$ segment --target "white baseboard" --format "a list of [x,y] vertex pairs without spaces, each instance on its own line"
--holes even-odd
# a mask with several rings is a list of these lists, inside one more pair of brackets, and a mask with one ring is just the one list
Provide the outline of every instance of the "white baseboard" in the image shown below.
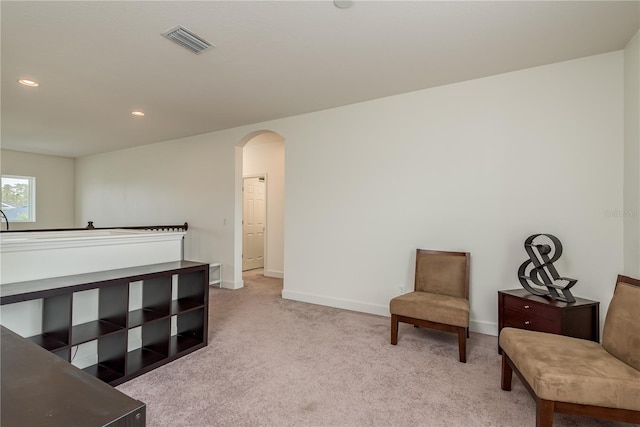
[[269,277],[283,279],[284,277],[284,273],[280,271],[265,270],[264,275],[264,276]]
[[[329,297],[299,292],[285,290],[282,291],[282,298],[297,301],[332,307],[382,316],[386,317],[390,317],[389,309],[389,305],[380,305],[339,298]],[[493,336],[497,336],[498,327],[496,323],[484,321],[470,320],[469,331]]]
[[373,314],[383,316],[389,316],[389,309],[388,305],[379,305],[346,299],[322,296],[318,295],[291,291],[283,289],[282,294],[282,298],[292,300],[320,305]]
[[239,289],[244,287],[244,283],[243,279],[238,281],[222,281],[221,287],[226,289],[230,289],[234,290],[235,289]]
[[470,320],[470,324],[469,327],[470,331],[492,336],[498,336],[498,327],[496,323],[484,321],[474,320]]
[[98,363],[98,351],[97,340],[96,340],[85,343],[76,346],[72,346],[71,351],[72,364],[78,368],[81,369],[94,365]]

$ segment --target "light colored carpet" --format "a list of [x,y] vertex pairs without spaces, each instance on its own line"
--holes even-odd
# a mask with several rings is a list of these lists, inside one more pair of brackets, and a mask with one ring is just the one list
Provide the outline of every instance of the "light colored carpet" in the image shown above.
[[[535,426],[535,403],[515,376],[511,393],[500,390],[500,357],[497,353],[497,338],[473,333],[468,343],[468,364],[458,363],[457,336],[401,324],[398,346],[389,345],[389,318],[353,312],[281,299],[282,281],[265,277],[257,271],[245,273],[245,288],[237,290],[211,288],[210,303],[209,346],[119,386],[118,390],[147,403],[147,426],[503,426]],[[555,415],[555,426],[630,426],[623,423],[615,423],[579,417]]]

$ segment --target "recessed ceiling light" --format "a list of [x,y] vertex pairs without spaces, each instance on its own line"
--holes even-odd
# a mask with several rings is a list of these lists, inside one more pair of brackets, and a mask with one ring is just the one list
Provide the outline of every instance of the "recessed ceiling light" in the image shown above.
[[131,114],[135,116],[144,116],[145,114],[144,112],[140,111],[132,111]]
[[32,80],[26,79],[19,79],[18,82],[23,85],[25,86],[32,87],[38,87],[39,85],[38,83]]

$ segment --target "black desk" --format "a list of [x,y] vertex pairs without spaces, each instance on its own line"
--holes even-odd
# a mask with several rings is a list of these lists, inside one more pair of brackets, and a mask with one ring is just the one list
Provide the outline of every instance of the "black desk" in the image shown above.
[[76,426],[143,427],[146,421],[146,404],[129,397],[100,380],[77,368],[61,358],[16,334],[4,327],[0,326],[1,368],[1,394],[2,410],[0,416],[0,426],[7,427],[29,426],[70,427]]

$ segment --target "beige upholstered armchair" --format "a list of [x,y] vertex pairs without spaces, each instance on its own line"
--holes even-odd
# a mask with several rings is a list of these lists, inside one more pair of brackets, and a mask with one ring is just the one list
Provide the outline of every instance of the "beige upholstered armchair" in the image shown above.
[[398,340],[398,323],[401,322],[458,334],[459,357],[460,362],[466,363],[466,341],[468,334],[470,304],[469,303],[469,286],[470,254],[465,252],[449,252],[418,249],[416,255],[416,262],[414,292],[407,293],[394,298],[390,302],[391,324],[391,344],[396,345]]
[[512,371],[516,373],[536,401],[536,425],[540,427],[553,426],[554,412],[558,412],[640,424],[640,280],[618,275],[616,287],[605,320],[602,345],[594,342],[565,336],[511,328],[502,329],[499,340],[503,353],[501,386],[503,390],[511,390]]

